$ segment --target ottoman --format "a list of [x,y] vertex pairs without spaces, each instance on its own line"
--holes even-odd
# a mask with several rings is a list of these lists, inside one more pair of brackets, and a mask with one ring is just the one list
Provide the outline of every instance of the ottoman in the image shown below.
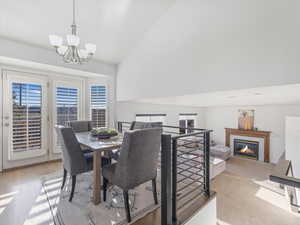
[[210,149],[210,154],[211,156],[219,158],[225,160],[229,159],[231,156],[231,149],[228,147],[223,145],[217,144],[218,145],[211,146]]
[[213,157],[211,157],[210,162],[210,179],[212,179],[216,177],[216,176],[220,174],[224,171],[225,171],[226,167],[226,163],[225,160],[219,158]]

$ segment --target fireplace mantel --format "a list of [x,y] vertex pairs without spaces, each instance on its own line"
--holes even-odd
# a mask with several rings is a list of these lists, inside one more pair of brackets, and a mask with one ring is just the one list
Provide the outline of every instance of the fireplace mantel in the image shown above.
[[265,162],[269,162],[270,156],[270,131],[265,131],[247,130],[243,130],[231,128],[225,128],[225,141],[226,146],[230,147],[230,137],[231,135],[235,135],[249,137],[263,138],[264,140],[264,160]]

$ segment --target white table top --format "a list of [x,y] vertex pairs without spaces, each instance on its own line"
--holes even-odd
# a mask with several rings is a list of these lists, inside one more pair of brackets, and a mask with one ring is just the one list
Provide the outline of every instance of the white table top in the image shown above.
[[115,149],[121,147],[123,137],[121,135],[119,136],[108,139],[103,139],[99,140],[98,138],[92,136],[90,132],[81,132],[75,134],[79,143],[84,146],[88,147],[89,148],[93,151],[103,151]]

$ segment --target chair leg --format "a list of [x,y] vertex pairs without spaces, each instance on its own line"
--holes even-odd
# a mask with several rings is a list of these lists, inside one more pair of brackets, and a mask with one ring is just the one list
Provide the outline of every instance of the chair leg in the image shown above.
[[152,188],[154,200],[155,204],[158,204],[157,191],[156,178],[154,179],[152,179]]
[[69,202],[71,202],[73,198],[75,189],[76,181],[76,175],[73,175],[72,178],[72,186],[71,193],[69,198]]
[[103,177],[103,201],[106,201],[107,196],[107,192],[108,180],[107,179]]
[[123,191],[124,202],[126,215],[127,219],[127,222],[130,223],[131,221],[130,209],[129,202],[129,198],[128,191]]
[[61,185],[61,190],[63,190],[65,183],[67,175],[67,171],[68,170],[64,169],[63,178],[62,187]]

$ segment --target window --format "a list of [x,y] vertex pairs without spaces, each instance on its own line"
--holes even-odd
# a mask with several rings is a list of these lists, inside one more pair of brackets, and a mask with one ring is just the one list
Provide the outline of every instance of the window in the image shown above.
[[94,123],[94,126],[99,127],[106,127],[107,125],[107,101],[106,86],[102,85],[91,85],[90,88],[90,101],[91,119]]
[[78,120],[78,90],[77,88],[61,87],[60,86],[56,88],[56,100],[57,120],[57,124],[60,125],[66,125],[66,121],[71,121]]
[[2,118],[3,126],[1,127],[2,131],[3,149],[2,153],[3,157],[3,168],[9,168],[23,165],[23,161],[18,161],[26,158],[29,162],[31,158],[40,157],[41,160],[45,159],[47,153],[48,141],[47,137],[48,129],[47,117],[48,117],[47,108],[47,79],[34,74],[14,71],[3,71],[3,97],[3,116]]
[[165,121],[166,114],[136,114],[136,121],[145,122],[160,122],[164,123]]
[[13,152],[19,152],[31,150],[40,150],[42,147],[42,141],[41,137],[42,133],[42,86],[38,84],[16,83],[12,83],[13,112],[12,119],[12,142]]
[[[179,133],[182,134],[192,133],[194,131],[190,128],[195,128],[196,126],[196,122],[197,114],[193,113],[183,113],[179,114]],[[184,129],[187,128],[189,129]]]

